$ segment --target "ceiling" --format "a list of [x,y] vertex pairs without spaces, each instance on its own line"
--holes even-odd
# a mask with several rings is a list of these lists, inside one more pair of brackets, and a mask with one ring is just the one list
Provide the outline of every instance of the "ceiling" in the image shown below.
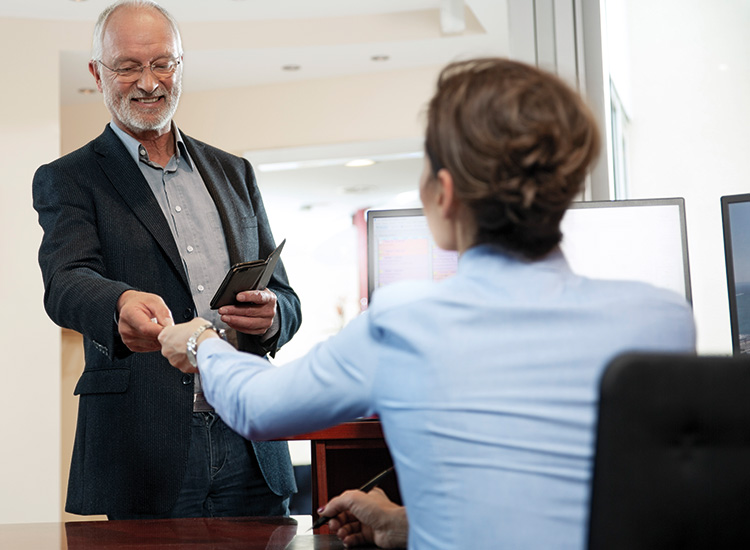
[[[161,4],[175,16],[181,27],[186,62],[184,82],[186,91],[197,91],[422,67],[443,65],[458,58],[486,54],[507,55],[507,0],[209,0],[160,0]],[[67,21],[91,21],[92,27],[98,13],[113,0],[1,0],[0,17],[25,18]],[[78,51],[62,51],[61,56],[61,103],[65,104],[98,101],[97,95],[81,95],[78,90],[93,87],[93,80],[86,67],[91,53],[86,49]],[[463,19],[464,29],[457,33],[450,25]],[[298,71],[284,71],[283,66],[298,65]],[[387,56],[386,61],[373,61],[372,56]]]
[[[160,4],[166,7],[180,21],[228,21],[237,18],[245,20],[311,18],[346,15],[368,15],[381,13],[433,8],[440,4],[440,0],[319,0],[314,2],[309,0],[198,0],[161,0]],[[110,0],[2,0],[2,16],[47,19],[84,20],[94,20],[100,11],[112,2]]]
[[[508,55],[507,0],[209,0],[161,0],[161,4],[175,16],[181,29],[185,54],[184,92],[230,88],[440,66],[457,59],[482,55]],[[340,164],[317,167],[299,162],[294,169],[259,172],[265,195],[295,196],[295,206],[301,209],[318,208],[333,202],[353,208],[387,202],[398,194],[415,188],[421,165],[419,140],[364,144],[354,152],[348,145],[247,154],[257,167],[258,163],[345,158],[379,155],[379,163],[369,168],[344,168]],[[112,0],[1,0],[0,17],[25,18],[93,23],[98,15]],[[93,88],[93,80],[87,69],[89,50],[61,51],[60,104],[65,105],[102,101],[98,93],[82,94],[79,90]],[[283,70],[290,65],[298,66],[298,70]]]

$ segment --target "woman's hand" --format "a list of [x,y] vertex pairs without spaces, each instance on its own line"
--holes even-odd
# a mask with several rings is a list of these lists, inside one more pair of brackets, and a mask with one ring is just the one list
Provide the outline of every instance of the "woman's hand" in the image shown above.
[[[197,368],[191,365],[187,357],[187,341],[196,331],[199,327],[209,323],[205,319],[197,317],[188,322],[163,328],[158,337],[161,346],[161,352],[164,357],[167,358],[171,365],[186,373],[194,373],[199,372]],[[200,336],[197,341],[198,345],[207,338],[215,337],[219,336],[212,330],[205,330]]]
[[338,536],[346,546],[359,546],[373,543],[382,548],[406,548],[408,536],[408,523],[405,508],[390,501],[381,489],[376,488],[368,493],[356,490],[347,491],[331,500],[325,507],[318,511],[321,515],[332,517],[329,523],[329,530]]

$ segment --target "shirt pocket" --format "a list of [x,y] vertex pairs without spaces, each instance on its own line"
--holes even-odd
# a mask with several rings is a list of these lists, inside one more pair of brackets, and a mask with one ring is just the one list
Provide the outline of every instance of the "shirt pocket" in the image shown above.
[[238,252],[240,262],[257,260],[266,258],[260,258],[260,246],[258,232],[258,218],[254,215],[245,215],[239,218],[237,222],[233,222],[233,229],[236,242],[240,245]]

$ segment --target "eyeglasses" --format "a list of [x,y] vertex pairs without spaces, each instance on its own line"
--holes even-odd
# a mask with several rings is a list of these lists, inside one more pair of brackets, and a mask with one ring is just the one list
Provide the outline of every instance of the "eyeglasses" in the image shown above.
[[172,76],[181,62],[179,59],[174,60],[162,60],[156,61],[148,65],[130,66],[116,68],[112,68],[104,64],[101,60],[97,60],[97,62],[115,74],[117,79],[124,83],[134,82],[140,79],[145,69],[148,68],[157,79],[165,79]]

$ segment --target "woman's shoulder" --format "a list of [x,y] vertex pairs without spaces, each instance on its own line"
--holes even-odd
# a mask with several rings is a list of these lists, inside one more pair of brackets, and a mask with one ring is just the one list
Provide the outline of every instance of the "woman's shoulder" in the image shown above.
[[380,315],[404,308],[412,308],[418,303],[431,300],[439,295],[439,291],[440,283],[436,283],[431,281],[402,281],[378,289],[374,292],[368,308],[372,315]]
[[693,311],[690,303],[686,297],[676,291],[639,281],[620,281],[589,280],[587,294],[592,297],[598,295],[599,299],[591,300],[603,311],[607,312],[608,316],[621,319],[624,324],[631,326],[643,326],[653,330],[657,327],[670,327],[670,330],[681,330],[694,336],[695,326]]
[[588,291],[625,298],[625,303],[644,302],[648,303],[671,304],[680,307],[689,308],[689,303],[685,296],[673,289],[657,286],[653,284],[641,281],[631,280],[613,280],[582,278],[585,282],[586,287]]

